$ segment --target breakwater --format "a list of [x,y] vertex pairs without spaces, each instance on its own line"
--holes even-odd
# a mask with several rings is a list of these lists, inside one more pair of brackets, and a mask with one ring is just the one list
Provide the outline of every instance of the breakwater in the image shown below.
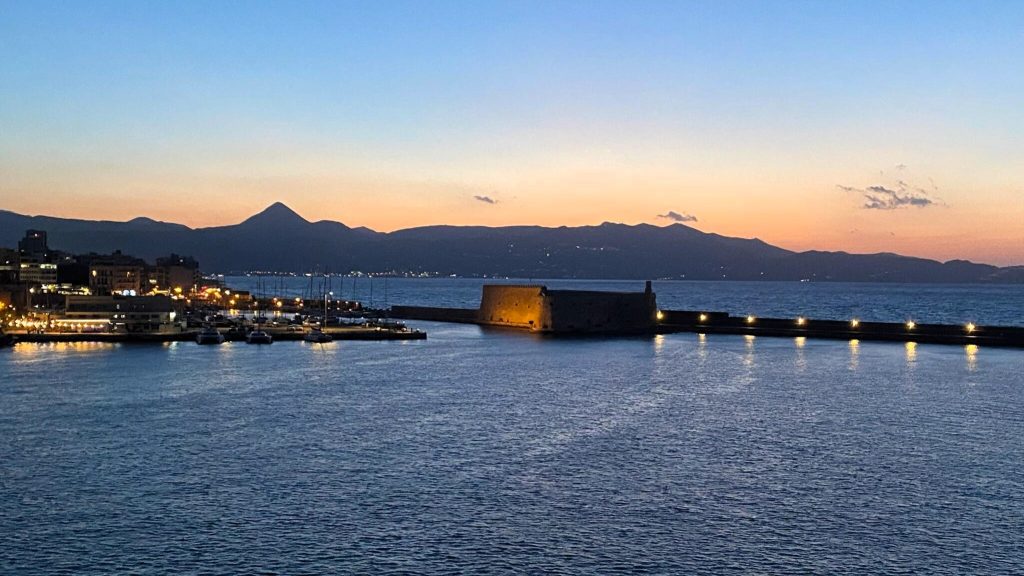
[[865,321],[857,319],[841,320],[829,320],[800,317],[790,318],[764,318],[752,316],[735,316],[722,312],[690,311],[673,311],[665,310],[659,312],[656,327],[658,333],[684,332],[753,335],[757,336],[826,338],[830,339],[892,341],[964,345],[971,344],[993,346],[1024,347],[1024,328],[1020,327],[939,324],[923,324],[908,320],[902,323]]
[[[939,344],[1000,346],[1024,348],[1024,327],[938,324],[923,324],[910,321],[900,323],[863,321],[858,319],[834,320],[799,317],[787,318],[764,318],[752,316],[733,316],[726,312],[691,310],[659,310],[648,332],[654,334],[684,333],[731,334],[773,337],[796,337],[929,343]],[[414,320],[492,325],[480,320],[477,309],[412,306],[396,306],[390,310],[393,317]],[[616,334],[605,330],[604,334]]]

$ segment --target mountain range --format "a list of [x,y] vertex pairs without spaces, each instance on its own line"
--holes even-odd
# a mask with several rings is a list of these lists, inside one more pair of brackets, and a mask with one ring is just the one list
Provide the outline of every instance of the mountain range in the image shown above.
[[51,248],[73,253],[120,251],[150,260],[172,252],[197,257],[204,272],[233,272],[253,270],[292,272],[308,271],[429,273],[443,275],[548,278],[863,281],[886,282],[989,282],[1024,283],[1024,266],[1001,267],[958,260],[943,262],[888,253],[864,254],[816,251],[796,252],[773,246],[758,239],[745,239],[706,233],[679,223],[665,226],[606,223],[595,226],[565,227],[518,226],[500,227],[464,226],[426,226],[383,233],[330,221],[309,222],[282,203],[277,203],[236,225],[199,228],[141,218],[123,222],[77,220],[0,211],[0,246],[14,247],[27,229],[46,230]]

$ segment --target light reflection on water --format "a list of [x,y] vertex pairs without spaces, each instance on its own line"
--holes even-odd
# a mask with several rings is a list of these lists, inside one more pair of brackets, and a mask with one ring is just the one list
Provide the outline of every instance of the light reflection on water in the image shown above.
[[909,368],[913,368],[917,360],[917,343],[912,341],[904,343],[906,363]]
[[744,364],[748,369],[752,369],[754,367],[755,359],[755,344],[756,336],[752,335],[743,335],[745,349],[744,360]]
[[20,358],[41,358],[48,354],[73,353],[93,353],[109,351],[119,348],[121,343],[97,342],[52,342],[50,343],[18,343],[13,348],[13,353]]
[[807,360],[805,350],[807,338],[802,336],[794,337],[794,342],[796,354],[795,356],[794,365],[795,370],[799,373],[805,372],[807,368]]
[[969,344],[964,346],[965,352],[967,370],[974,373],[977,369],[978,355],[978,346],[974,344]]

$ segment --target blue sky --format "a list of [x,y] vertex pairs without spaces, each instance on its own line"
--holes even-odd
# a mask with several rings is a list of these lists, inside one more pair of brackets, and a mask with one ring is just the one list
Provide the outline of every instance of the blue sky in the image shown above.
[[[505,2],[211,2],[1,2],[0,15],[0,208],[71,216],[125,218],[140,214],[202,226],[238,220],[273,200],[283,200],[308,216],[385,229],[427,223],[540,224],[659,221],[656,215],[670,211],[697,215],[697,227],[722,233],[760,237],[791,247],[875,251],[887,249],[942,258],[968,256],[988,261],[1024,263],[1024,156],[1024,81],[1019,62],[1024,50],[1024,2]],[[861,191],[876,185],[895,191],[900,181],[929,194],[930,204],[884,211],[865,209]],[[496,198],[495,204],[474,201],[475,195]]]

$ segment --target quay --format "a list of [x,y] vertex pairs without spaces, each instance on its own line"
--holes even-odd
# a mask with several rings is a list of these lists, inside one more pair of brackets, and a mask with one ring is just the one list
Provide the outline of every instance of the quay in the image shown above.
[[[186,330],[184,331],[127,333],[109,332],[12,332],[8,334],[15,342],[34,343],[85,342],[120,343],[161,343],[182,341],[195,342],[199,330]],[[418,330],[398,330],[376,327],[328,327],[324,332],[332,337],[334,341],[382,341],[421,340],[426,339],[426,333]],[[302,341],[305,335],[304,331],[290,330],[278,328],[264,328],[263,330],[271,335],[275,342],[286,341]],[[226,342],[244,342],[246,334],[241,331],[223,331]]]
[[392,306],[390,316],[395,318],[511,328],[550,336],[659,334],[686,333],[747,335],[773,337],[797,337],[851,340],[863,340],[1014,347],[1024,348],[1024,327],[938,324],[928,324],[909,321],[899,323],[866,321],[858,319],[832,320],[801,317],[787,318],[766,318],[751,316],[734,316],[726,312],[699,310],[662,310],[657,308],[654,294],[649,281],[644,292],[609,292],[550,290],[543,286],[515,286],[485,285],[479,309],[412,306]]

